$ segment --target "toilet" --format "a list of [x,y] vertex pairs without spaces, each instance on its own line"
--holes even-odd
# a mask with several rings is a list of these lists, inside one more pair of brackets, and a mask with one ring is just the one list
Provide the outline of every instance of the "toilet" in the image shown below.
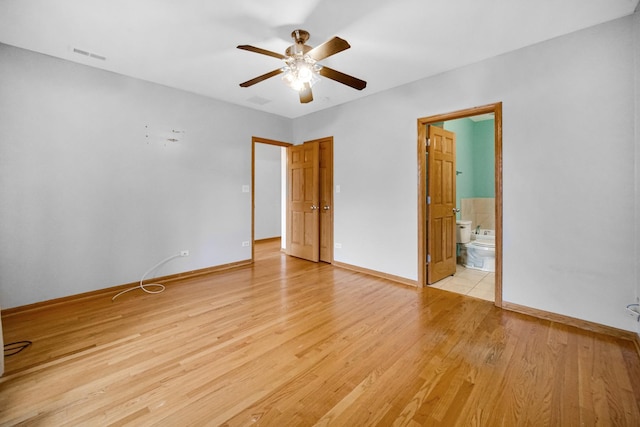
[[475,269],[488,272],[495,272],[495,230],[480,229],[477,234],[471,232],[471,226],[472,222],[467,220],[458,220],[456,223],[456,240],[459,251],[461,263],[467,268]]

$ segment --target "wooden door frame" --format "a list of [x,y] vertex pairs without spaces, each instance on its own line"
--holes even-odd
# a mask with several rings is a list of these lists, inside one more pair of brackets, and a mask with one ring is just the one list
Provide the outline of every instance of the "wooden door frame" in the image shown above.
[[285,147],[292,146],[292,143],[285,142],[252,136],[251,165],[251,262],[254,262],[255,242],[255,160],[255,147],[256,143]]
[[503,218],[502,214],[503,204],[503,188],[502,123],[502,101],[491,104],[417,119],[418,149],[418,285],[423,288],[426,284],[427,272],[426,262],[427,258],[426,248],[427,240],[426,231],[427,211],[426,198],[427,194],[426,181],[427,172],[426,163],[426,155],[427,151],[426,142],[426,131],[427,125],[440,122],[470,117],[482,114],[494,113],[495,161],[495,231],[496,235],[495,244],[496,253],[495,290],[494,305],[502,308],[502,264]]

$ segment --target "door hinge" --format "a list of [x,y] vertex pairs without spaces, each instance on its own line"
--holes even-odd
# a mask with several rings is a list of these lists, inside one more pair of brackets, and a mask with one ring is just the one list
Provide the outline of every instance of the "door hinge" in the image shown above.
[[431,146],[430,145],[430,138],[427,138],[426,143],[427,147]]
[[430,205],[431,204],[431,200],[430,196],[427,196],[427,205]]
[[427,263],[430,263],[431,261],[431,257],[428,253],[427,258]]

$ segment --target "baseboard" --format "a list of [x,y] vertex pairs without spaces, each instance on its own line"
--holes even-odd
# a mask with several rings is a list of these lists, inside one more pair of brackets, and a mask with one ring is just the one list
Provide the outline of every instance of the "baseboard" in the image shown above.
[[414,280],[377,271],[340,262],[335,261],[331,264],[337,267],[357,272],[366,274],[380,278],[386,279],[406,285],[414,287],[418,287],[418,282]]
[[502,308],[508,310],[532,316],[538,318],[576,327],[582,329],[591,331],[627,340],[633,341],[640,356],[640,337],[636,333],[588,321],[554,313],[528,307],[508,302],[503,301]]
[[[83,293],[76,294],[63,297],[11,308],[6,309],[2,309],[1,316],[4,318],[21,313],[32,311],[58,304],[85,299],[102,297],[106,294],[115,294],[123,290],[139,285],[139,281],[130,283]],[[169,283],[193,278],[248,265],[252,263],[250,259],[191,271],[153,278],[154,283],[168,284]]]
[[257,239],[256,238],[255,243],[266,243],[278,241],[281,241],[282,239],[279,235],[278,237],[274,237],[261,239]]

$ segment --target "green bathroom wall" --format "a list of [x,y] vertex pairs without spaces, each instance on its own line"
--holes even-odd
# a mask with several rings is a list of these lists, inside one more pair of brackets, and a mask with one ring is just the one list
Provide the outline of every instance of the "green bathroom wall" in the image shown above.
[[[461,208],[461,198],[474,198],[495,197],[494,172],[495,156],[494,119],[475,122],[468,118],[464,118],[445,122],[444,128],[456,133],[456,170],[463,173],[456,175],[456,207]],[[459,212],[456,218],[460,219]]]
[[485,198],[491,198],[495,197],[495,174],[494,172],[495,156],[494,120],[486,120],[484,121],[474,122],[473,144],[472,142],[473,152],[474,174],[473,179],[474,185],[473,189],[474,197]]
[[[461,207],[460,199],[474,197],[474,164],[473,160],[474,156],[473,151],[474,128],[473,121],[467,118],[444,122],[444,128],[453,132],[456,134],[456,171],[463,172],[456,175],[456,205],[459,210]],[[457,219],[460,219],[460,213],[457,213]]]

